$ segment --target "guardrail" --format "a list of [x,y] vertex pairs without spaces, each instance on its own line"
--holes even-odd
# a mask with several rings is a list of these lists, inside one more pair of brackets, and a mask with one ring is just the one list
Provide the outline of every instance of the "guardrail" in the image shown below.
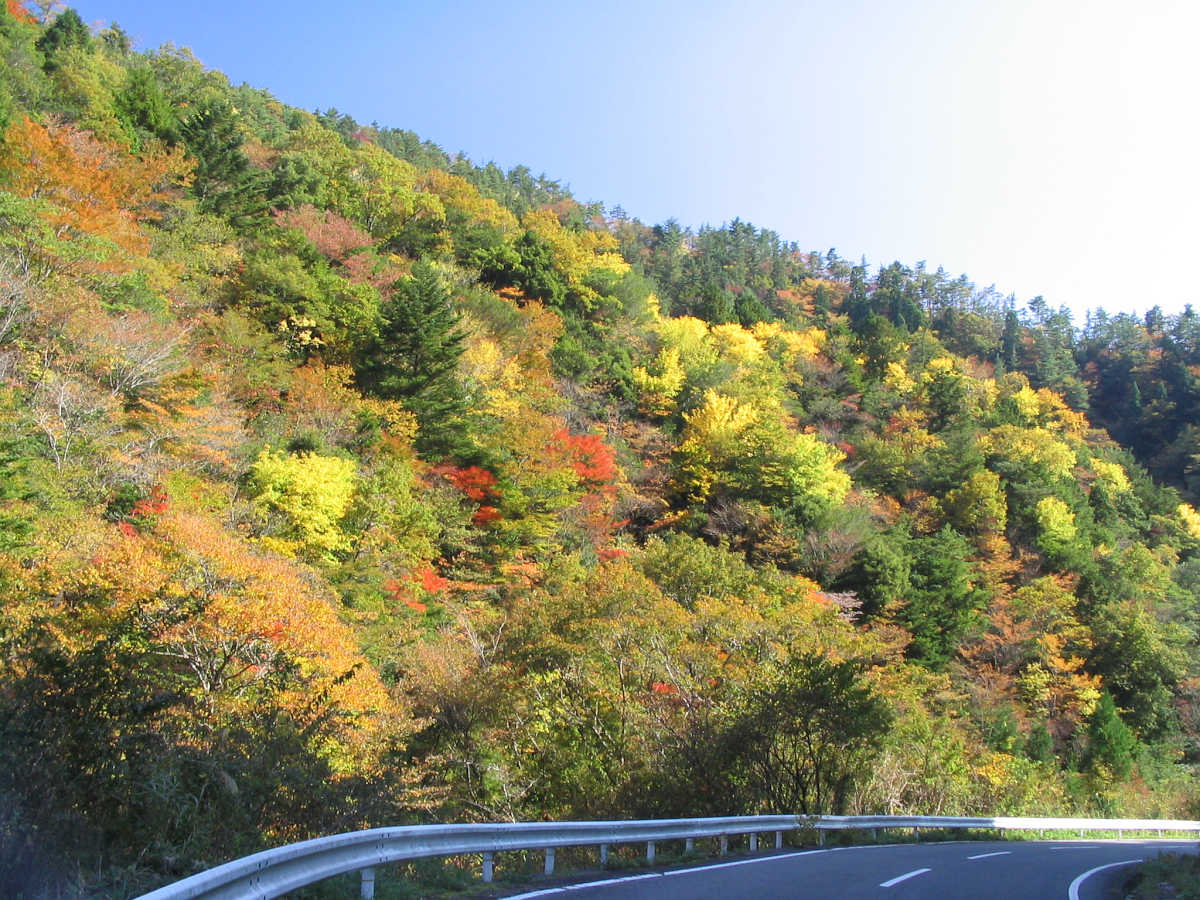
[[495,852],[544,849],[546,875],[554,871],[556,847],[599,846],[602,865],[612,844],[646,843],[648,861],[654,862],[656,841],[683,840],[688,851],[697,838],[718,838],[721,854],[727,851],[729,836],[750,835],[750,851],[757,850],[759,834],[774,833],[775,848],[782,848],[784,832],[800,829],[814,830],[821,844],[825,830],[953,829],[1115,831],[1119,837],[1126,831],[1200,831],[1200,821],[1172,820],[997,817],[856,816],[751,816],[665,820],[537,823],[462,824],[379,828],[299,842],[238,859],[143,895],[142,900],[264,900],[351,871],[361,871],[361,897],[370,900],[374,894],[374,867],[397,861],[464,854],[482,854],[482,876],[485,883],[492,880]]

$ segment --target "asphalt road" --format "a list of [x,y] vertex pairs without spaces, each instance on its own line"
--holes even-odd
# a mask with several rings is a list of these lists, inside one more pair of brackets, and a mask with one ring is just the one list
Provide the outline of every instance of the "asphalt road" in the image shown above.
[[1111,900],[1130,867],[1124,864],[1171,851],[1197,853],[1200,843],[1181,841],[1078,841],[1026,842],[956,842],[859,847],[799,852],[784,852],[700,866],[631,875],[618,875],[591,882],[532,891],[509,898],[554,898],[568,900],[769,900],[773,898],[832,898],[839,900],[912,900],[916,898],[979,900]]

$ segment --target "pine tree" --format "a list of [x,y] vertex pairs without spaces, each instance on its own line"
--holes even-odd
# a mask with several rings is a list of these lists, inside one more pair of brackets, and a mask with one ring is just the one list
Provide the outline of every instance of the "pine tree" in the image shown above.
[[1120,717],[1111,695],[1105,690],[1092,716],[1088,731],[1089,741],[1088,755],[1091,765],[1102,764],[1108,767],[1114,776],[1119,779],[1127,778],[1132,771],[1133,755],[1137,742],[1133,733]]
[[367,350],[358,370],[360,384],[379,396],[400,401],[416,416],[420,429],[415,443],[421,452],[437,455],[449,455],[462,448],[464,430],[465,396],[457,375],[458,361],[463,352],[464,333],[457,328],[461,318],[452,305],[450,293],[431,265],[419,261],[413,266],[412,275],[396,284],[392,297],[384,304],[377,338]]

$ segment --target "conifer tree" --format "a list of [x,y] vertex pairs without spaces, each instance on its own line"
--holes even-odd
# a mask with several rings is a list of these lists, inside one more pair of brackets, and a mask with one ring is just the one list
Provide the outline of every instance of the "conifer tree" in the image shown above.
[[379,396],[400,401],[416,416],[420,429],[415,443],[420,451],[435,455],[449,455],[461,447],[466,405],[464,393],[456,374],[465,336],[459,328],[460,316],[452,305],[450,293],[431,265],[419,262],[414,264],[411,277],[398,282],[391,297],[383,306],[377,338],[367,350],[358,370],[360,383]]

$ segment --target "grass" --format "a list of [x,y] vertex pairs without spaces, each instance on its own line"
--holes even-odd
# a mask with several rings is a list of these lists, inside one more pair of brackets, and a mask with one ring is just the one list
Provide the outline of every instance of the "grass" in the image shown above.
[[1122,895],[1137,900],[1200,900],[1200,856],[1169,853],[1143,864],[1125,884]]

